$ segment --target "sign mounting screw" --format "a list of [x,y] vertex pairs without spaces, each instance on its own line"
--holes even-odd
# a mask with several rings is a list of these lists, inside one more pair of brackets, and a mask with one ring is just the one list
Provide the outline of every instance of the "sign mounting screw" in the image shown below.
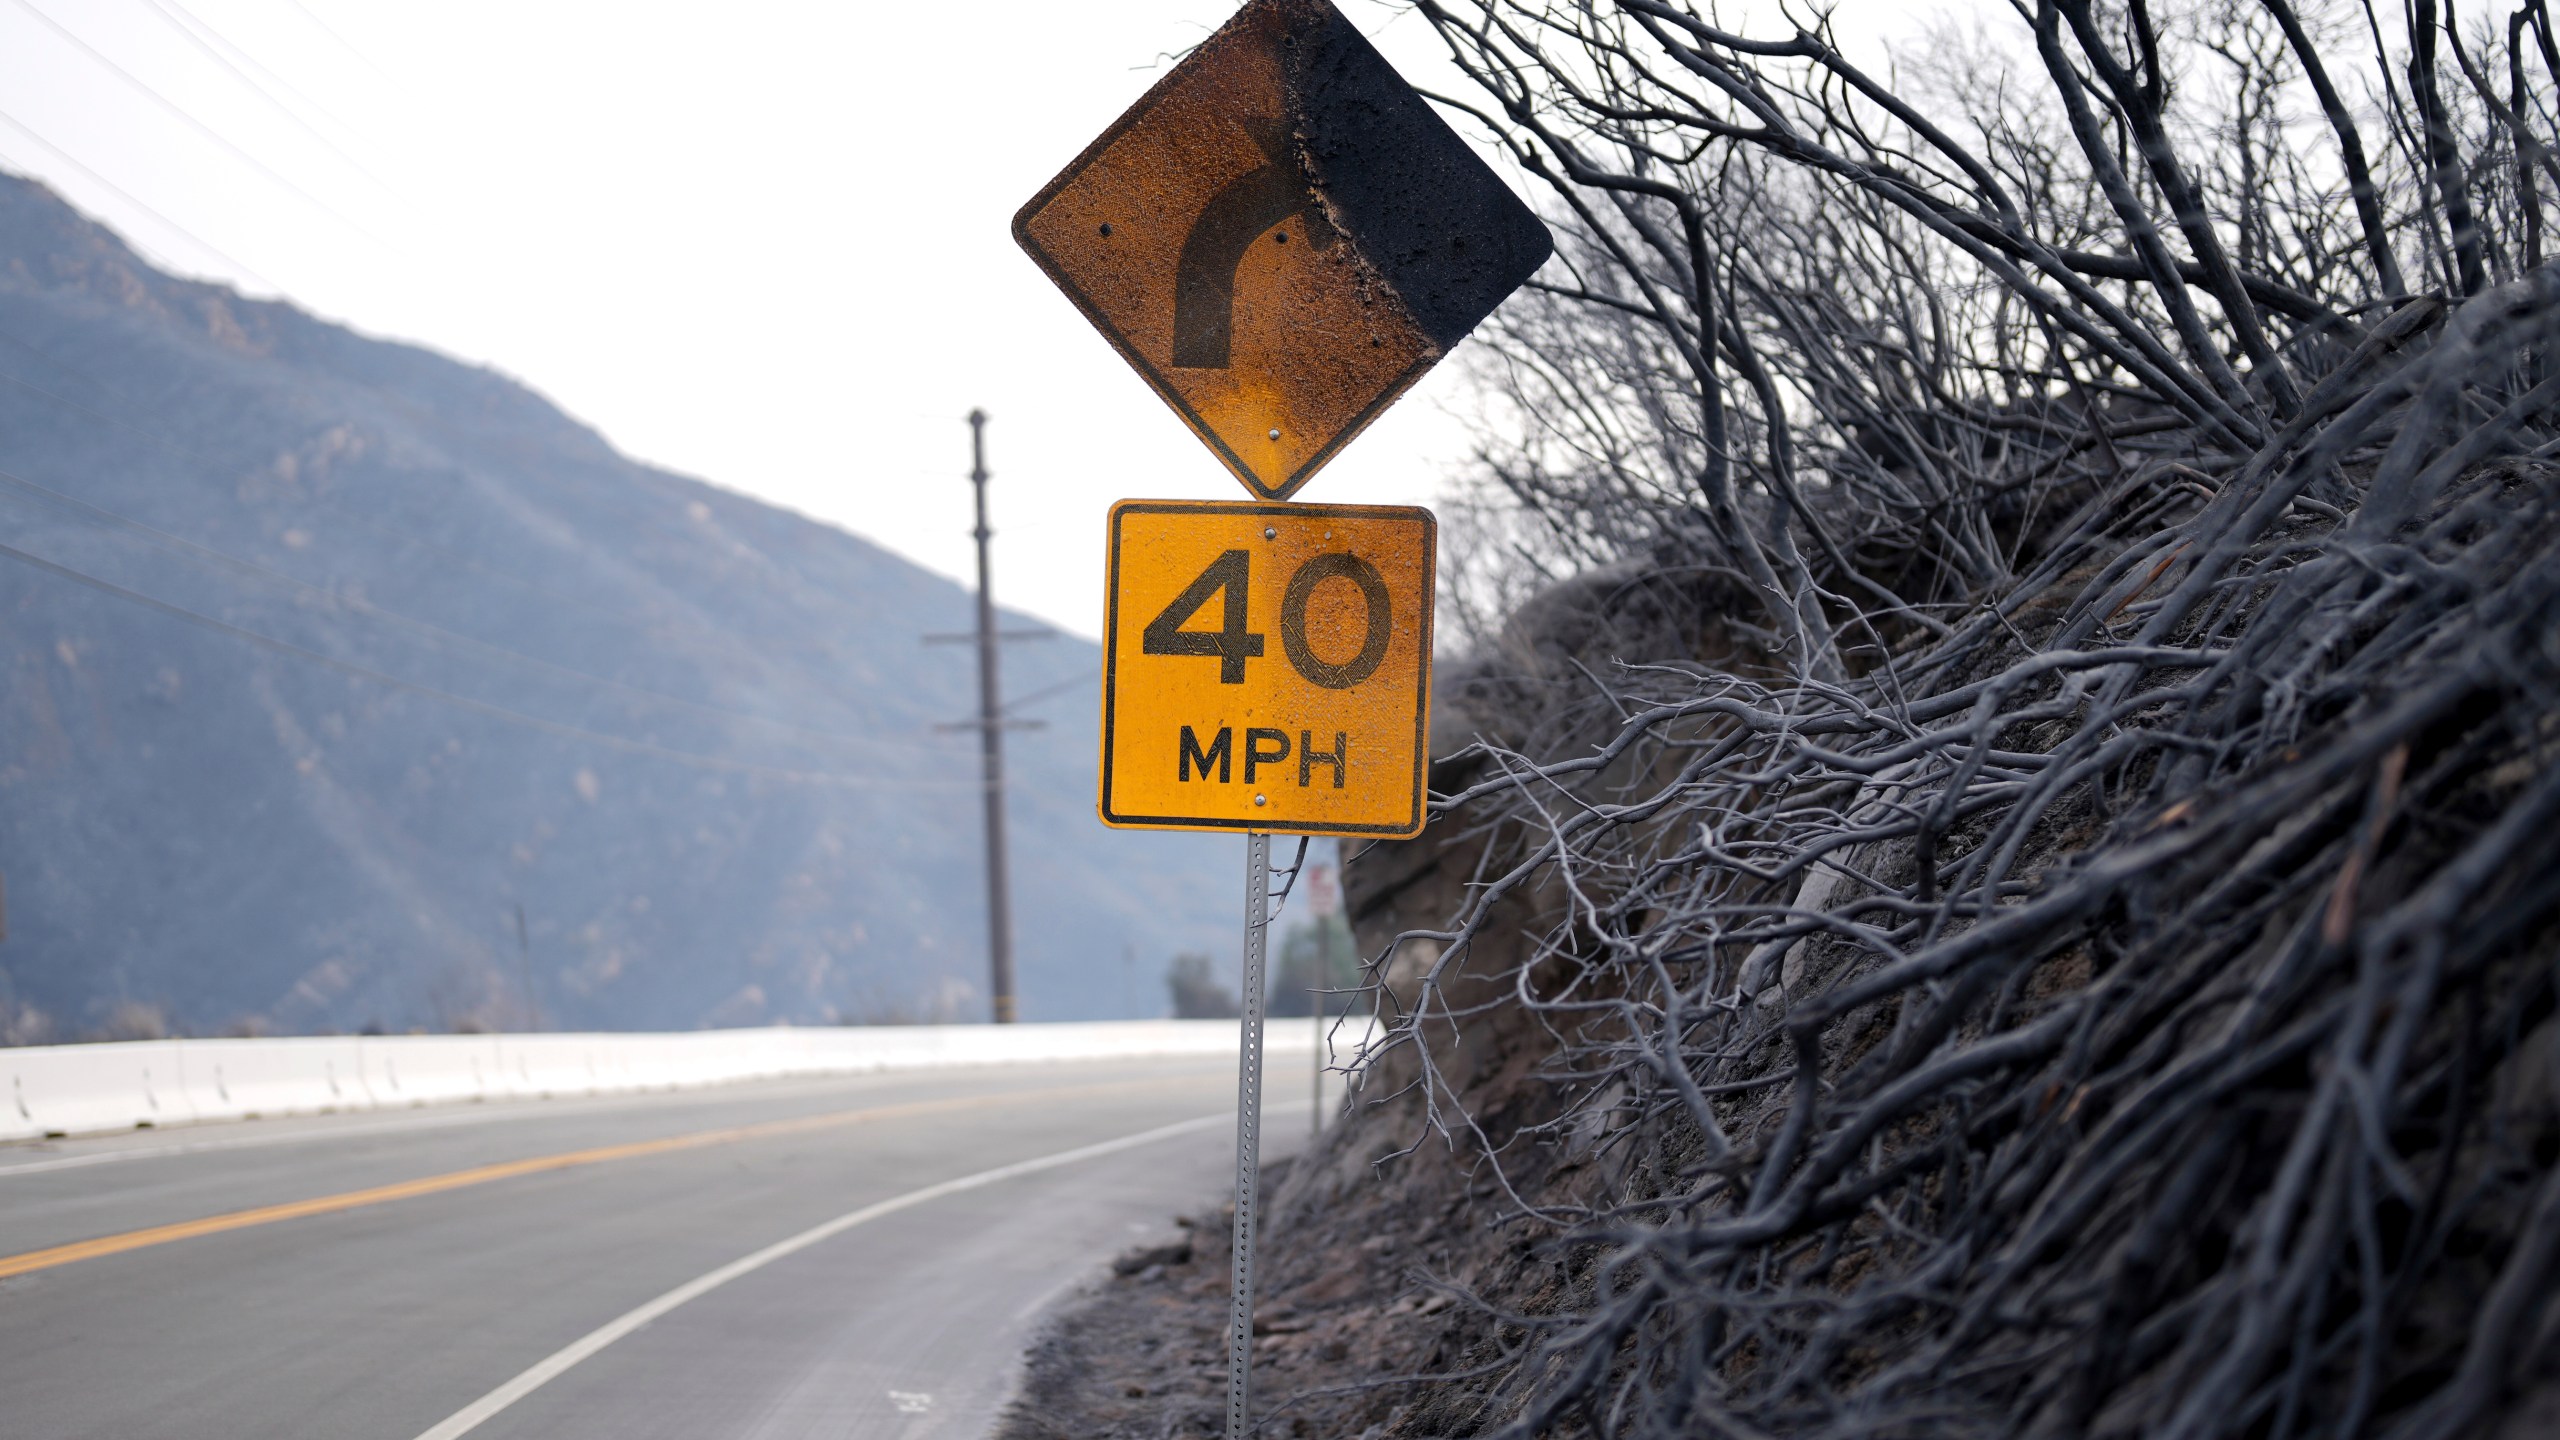
[[1265,795],[1259,794],[1255,794],[1253,802],[1257,807],[1263,806],[1267,803]]
[[1280,439],[1281,433],[1278,428],[1274,428],[1268,431],[1268,439],[1275,442]]

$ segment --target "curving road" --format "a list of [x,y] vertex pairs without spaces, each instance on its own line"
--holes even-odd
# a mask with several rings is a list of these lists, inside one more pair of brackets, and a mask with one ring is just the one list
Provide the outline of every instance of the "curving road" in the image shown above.
[[[503,1440],[978,1437],[1001,1405],[1036,1312],[1118,1250],[1231,1182],[1233,1062],[1188,1059],[994,1067],[736,1087],[677,1094],[244,1124],[0,1148],[0,1429],[8,1440]],[[1282,1154],[1306,1129],[1304,1101],[1273,1107],[1265,1154]],[[1274,1057],[1271,1094],[1294,1098],[1309,1083],[1305,1056]]]

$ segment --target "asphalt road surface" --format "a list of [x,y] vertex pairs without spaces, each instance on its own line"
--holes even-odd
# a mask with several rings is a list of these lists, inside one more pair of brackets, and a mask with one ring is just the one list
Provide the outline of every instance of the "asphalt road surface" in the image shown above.
[[[1233,1062],[1171,1059],[972,1068],[626,1097],[260,1122],[0,1147],[0,1436],[8,1440],[584,1440],[972,1439],[989,1428],[1040,1312],[1131,1242],[1168,1231],[1172,1213],[1218,1197],[1232,1181]],[[1307,1059],[1274,1058],[1266,1155],[1284,1154],[1307,1130]]]

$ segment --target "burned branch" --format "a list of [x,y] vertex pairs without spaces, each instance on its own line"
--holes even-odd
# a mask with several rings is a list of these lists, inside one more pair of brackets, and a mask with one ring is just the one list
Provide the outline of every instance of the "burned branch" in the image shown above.
[[[1479,1164],[1540,1259],[1479,1294],[1445,1379],[1420,1382],[1387,1434],[2457,1436],[2483,1433],[2553,1361],[2560,1266],[2560,849],[2560,459],[2560,270],[2544,260],[2558,65],[2542,0],[2472,32],[2421,2],[2387,35],[2353,12],[2244,0],[2180,7],[2018,0],[2008,33],[1949,40],[1888,79],[1816,17],[1764,39],[1673,1],[1420,0],[1522,172],[1547,186],[1563,242],[1540,287],[1497,319],[1491,374],[1516,423],[1481,462],[1500,532],[1545,594],[1478,622],[1479,652],[1442,698],[1473,743],[1442,752],[1433,848],[1473,876],[1453,914],[1377,947],[1372,991],[1390,1023],[1367,1066],[1369,1119]],[[1542,1102],[1498,1104],[1466,1039],[1500,1033],[1538,1056]]]

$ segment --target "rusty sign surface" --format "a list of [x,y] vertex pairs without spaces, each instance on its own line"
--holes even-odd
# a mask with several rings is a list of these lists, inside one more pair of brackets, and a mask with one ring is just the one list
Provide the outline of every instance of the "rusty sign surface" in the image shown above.
[[1424,821],[1436,534],[1431,512],[1417,508],[1226,502],[1122,501],[1109,517],[1099,813],[1110,826],[1404,837],[1419,833]]
[[1170,72],[1016,215],[1013,230],[1022,246],[1250,490],[1265,499],[1285,499],[1535,271],[1552,251],[1548,231],[1327,0],[1252,0]]

